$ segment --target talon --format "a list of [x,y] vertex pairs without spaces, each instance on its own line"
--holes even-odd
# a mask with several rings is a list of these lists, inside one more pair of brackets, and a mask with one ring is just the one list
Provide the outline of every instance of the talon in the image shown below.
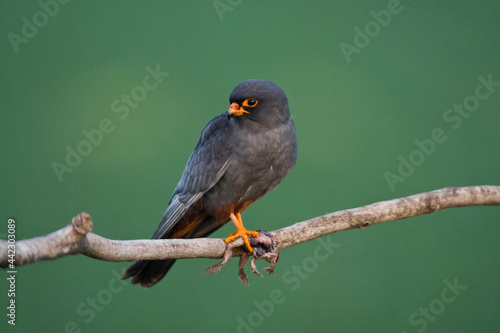
[[237,231],[229,235],[225,240],[226,243],[229,243],[241,237],[244,241],[247,248],[249,252],[253,252],[253,249],[250,243],[248,236],[249,235],[253,237],[257,237],[258,236],[258,232],[254,231],[250,231],[245,228],[243,226],[240,213],[235,214],[231,212],[230,217],[231,219],[235,225],[237,229]]

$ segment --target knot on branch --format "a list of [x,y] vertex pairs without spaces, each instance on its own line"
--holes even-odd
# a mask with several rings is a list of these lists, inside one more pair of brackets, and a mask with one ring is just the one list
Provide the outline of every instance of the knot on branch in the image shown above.
[[347,217],[350,221],[349,224],[354,228],[364,229],[370,226],[375,219],[375,218],[376,217],[369,213],[362,215],[354,214],[350,211],[347,215]]
[[76,233],[82,236],[84,236],[92,231],[93,225],[91,218],[89,214],[85,212],[82,212],[72,219],[72,223],[73,229]]
[[432,213],[437,211],[440,210],[440,206],[439,199],[436,195],[432,195],[431,193],[427,199],[427,205],[426,205],[429,212]]

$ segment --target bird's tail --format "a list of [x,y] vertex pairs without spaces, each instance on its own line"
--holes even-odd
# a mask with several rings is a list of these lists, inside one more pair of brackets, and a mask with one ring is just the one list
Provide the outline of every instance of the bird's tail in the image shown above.
[[[166,260],[144,260],[138,261],[129,267],[122,276],[121,279],[126,279],[132,277],[132,284],[140,284],[144,287],[147,288],[151,287],[161,280],[168,272],[176,260],[177,259],[168,259]],[[201,214],[197,211],[193,211],[196,213],[194,217],[188,216],[175,226],[171,233],[164,238],[182,238],[187,239],[192,238],[205,237],[212,233],[222,226],[226,221],[222,223],[217,222],[216,218],[205,214]]]
[[128,278],[133,277],[132,284],[136,284],[140,283],[142,287],[147,288],[151,287],[163,278],[170,269],[176,260],[174,259],[170,259],[166,260],[144,260],[138,261],[129,267],[121,277],[122,280]]

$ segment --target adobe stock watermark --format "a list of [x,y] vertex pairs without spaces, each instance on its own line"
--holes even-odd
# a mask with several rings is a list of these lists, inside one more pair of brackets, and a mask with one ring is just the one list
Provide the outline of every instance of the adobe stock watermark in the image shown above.
[[229,12],[229,13],[233,11],[236,6],[240,5],[243,1],[244,0],[213,0],[212,4],[221,22],[222,21],[224,20],[224,13]]
[[[363,30],[356,25],[353,29],[355,33],[353,39],[353,45],[343,41],[339,45],[339,46],[348,64],[352,63],[352,56],[355,54],[360,54],[363,49],[364,49],[371,43],[372,39],[380,35],[382,28],[386,28],[390,23],[393,17],[401,13],[404,8],[399,0],[388,0],[386,8],[379,11],[371,10],[370,14],[373,19],[366,23]],[[406,0],[411,1],[413,0]]]
[[16,308],[19,304],[16,304],[16,283],[17,279],[16,256],[16,221],[12,218],[8,218],[7,223],[8,237],[6,250],[7,264],[7,270],[8,268],[6,280],[8,281],[9,288],[6,293],[8,298],[8,303],[6,317],[7,315],[7,323],[14,326],[16,325]]
[[[408,323],[419,333],[421,333],[425,331],[430,323],[434,322],[445,310],[450,305],[456,301],[456,299],[469,287],[459,284],[458,277],[455,277],[452,284],[447,278],[443,282],[445,286],[441,291],[438,297],[430,301],[428,305],[423,307],[419,307],[418,311],[413,312],[408,319]],[[408,333],[408,331],[401,331],[401,333]]]
[[125,271],[125,269],[120,273],[114,269],[111,272],[112,276],[108,281],[105,287],[94,294],[90,295],[76,306],[75,313],[78,317],[78,319],[67,321],[61,333],[82,333],[82,324],[89,324],[94,320],[98,313],[103,312],[106,306],[110,304],[115,296],[123,291],[126,286],[130,285],[127,281],[121,280],[121,276]]
[[291,292],[295,291],[301,286],[302,282],[308,279],[318,268],[320,263],[326,261],[341,244],[331,242],[331,235],[317,239],[318,244],[311,255],[303,259],[300,264],[295,264],[289,269],[285,271],[281,277],[281,280],[286,287],[282,289],[278,288],[271,291],[268,298],[261,301],[255,300],[252,302],[256,309],[244,316],[238,316],[236,320],[238,325],[236,329],[237,333],[253,333],[255,329],[263,325],[265,318],[269,318],[274,313],[276,306],[282,304],[287,300],[286,291]]
[[[387,171],[384,172],[385,179],[391,191],[394,192],[397,184],[402,183],[415,172],[416,168],[422,165],[426,160],[430,156],[436,151],[438,145],[446,141],[449,138],[442,127],[437,127],[433,129],[428,137],[421,139],[415,139],[414,142],[417,147],[407,155],[399,155],[398,160],[399,164],[395,172]],[[451,107],[445,110],[442,117],[444,122],[454,131],[460,128],[464,120],[469,118],[473,112],[477,111],[480,106],[481,101],[485,101],[495,92],[495,88],[500,86],[500,82],[494,80],[491,73],[486,78],[483,76],[476,77],[479,83],[476,87],[473,94],[465,97],[461,104],[456,103]]]
[[[73,146],[67,145],[65,148],[66,152],[66,156],[63,162],[53,161],[51,166],[59,182],[63,182],[63,175],[71,172],[82,163],[83,159],[91,154],[95,148],[102,144],[106,134],[112,133],[116,128],[116,120],[114,121],[110,118],[105,117],[100,120],[95,128],[88,130],[84,128],[81,132],[82,138],[78,143]],[[129,94],[124,94],[112,101],[110,108],[111,112],[115,114],[121,122],[130,115],[131,111],[137,108],[141,102],[143,102],[151,91],[155,90],[170,73],[160,71],[160,65],[156,65],[155,70],[149,66],[145,68],[147,73],[143,78],[141,84],[136,86],[131,89]]]
[[71,0],[41,0],[37,2],[40,10],[33,14],[31,18],[24,16],[21,19],[21,23],[20,34],[13,32],[8,32],[7,37],[13,49],[14,53],[19,53],[19,46],[22,44],[26,44],[38,34],[39,30],[47,25],[50,19],[55,17],[59,12],[62,5],[66,5]]

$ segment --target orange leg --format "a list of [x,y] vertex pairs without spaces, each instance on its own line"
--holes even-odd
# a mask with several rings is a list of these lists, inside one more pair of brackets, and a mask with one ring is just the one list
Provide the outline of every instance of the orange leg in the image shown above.
[[250,245],[249,238],[248,240],[248,235],[250,235],[254,237],[258,237],[258,232],[254,231],[248,231],[248,230],[244,228],[241,218],[241,214],[239,213],[235,214],[231,212],[230,217],[237,229],[237,231],[229,235],[225,240],[226,243],[229,243],[235,240],[240,237],[244,240],[246,246],[250,252],[253,252],[253,249]]

